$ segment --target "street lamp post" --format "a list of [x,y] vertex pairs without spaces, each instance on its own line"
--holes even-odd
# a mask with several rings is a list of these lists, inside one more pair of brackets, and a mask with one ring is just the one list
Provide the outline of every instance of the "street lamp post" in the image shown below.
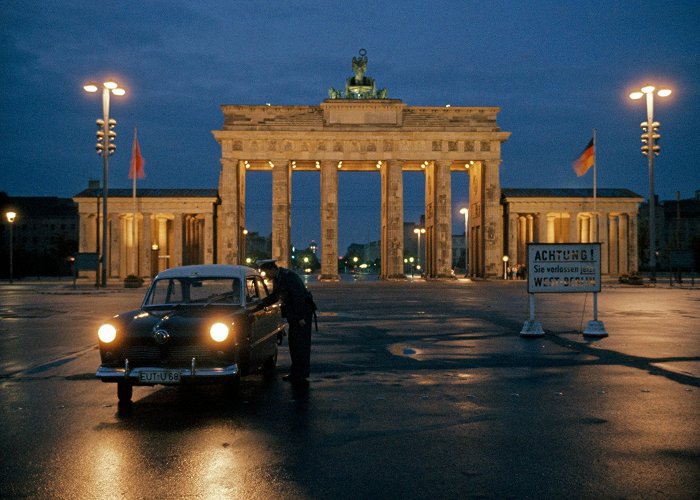
[[15,219],[17,214],[13,211],[8,211],[5,215],[10,226],[10,230],[9,265],[9,282],[13,284],[13,228]]
[[418,235],[417,236],[417,265],[420,266],[421,258],[421,234],[425,234],[426,231],[425,228],[414,228],[413,232]]
[[464,239],[465,249],[465,276],[468,276],[469,267],[468,260],[468,253],[469,233],[468,226],[469,208],[461,208],[459,213],[464,215],[465,223],[465,235]]
[[507,266],[508,260],[509,262],[509,257],[506,255],[505,254],[502,258],[503,262],[503,268],[504,272],[503,279],[506,280],[508,279]]
[[[113,154],[116,149],[114,142],[117,133],[113,130],[116,125],[116,120],[109,118],[110,93],[119,96],[125,95],[126,91],[122,88],[114,80],[103,81],[102,89],[103,118],[96,121],[98,126],[97,137],[98,141],[96,147],[97,152],[103,159],[103,172],[102,241],[100,252],[101,270],[101,286],[106,288],[107,274],[107,269],[106,256],[108,255],[107,248],[107,224],[108,174],[108,157]],[[82,86],[86,92],[95,93],[99,90],[98,84],[92,82]]]
[[659,129],[659,122],[655,122],[653,117],[654,105],[654,96],[655,92],[659,97],[667,97],[673,92],[669,89],[664,88],[657,90],[653,85],[647,85],[639,90],[630,93],[629,97],[634,100],[640,99],[646,95],[647,117],[647,121],[641,123],[642,133],[641,138],[642,144],[641,151],[648,159],[649,191],[649,265],[651,269],[651,281],[656,282],[656,253],[655,230],[655,208],[653,170],[654,157],[660,153],[660,146],[657,144],[660,138]]

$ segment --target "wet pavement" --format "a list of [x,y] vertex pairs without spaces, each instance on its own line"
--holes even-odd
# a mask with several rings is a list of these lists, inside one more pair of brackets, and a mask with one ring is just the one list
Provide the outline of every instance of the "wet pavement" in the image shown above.
[[518,334],[529,312],[525,283],[497,281],[375,282],[356,280],[336,284],[313,282],[309,285],[320,308],[319,331],[313,335],[312,370],[309,386],[295,389],[280,379],[290,365],[286,345],[281,349],[278,373],[272,377],[254,375],[243,380],[241,395],[235,400],[215,386],[189,393],[174,387],[136,387],[131,409],[118,408],[115,387],[93,379],[99,359],[93,338],[97,317],[128,309],[139,301],[144,290],[65,288],[65,284],[0,285],[0,456],[0,497],[69,498],[399,498],[696,498],[699,492],[700,438],[700,289],[606,285],[599,297],[599,315],[610,336],[588,340],[579,333],[592,317],[591,296],[581,294],[536,296],[536,315],[547,334],[539,338],[523,338]]

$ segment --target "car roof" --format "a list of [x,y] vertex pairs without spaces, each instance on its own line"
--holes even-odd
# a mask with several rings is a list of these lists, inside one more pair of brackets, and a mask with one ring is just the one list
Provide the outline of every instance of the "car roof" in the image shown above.
[[206,264],[204,265],[190,265],[170,268],[158,273],[155,279],[182,278],[204,278],[209,277],[238,278],[244,280],[246,276],[253,275],[259,275],[258,271],[247,266],[237,265],[213,264]]

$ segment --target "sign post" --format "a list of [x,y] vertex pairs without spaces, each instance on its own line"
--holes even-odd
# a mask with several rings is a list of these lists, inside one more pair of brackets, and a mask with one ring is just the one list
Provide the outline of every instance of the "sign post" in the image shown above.
[[528,292],[530,296],[530,317],[525,323],[521,332],[521,336],[541,336],[545,332],[539,333],[541,326],[535,319],[534,306],[534,293],[593,293],[593,309],[594,319],[590,321],[583,333],[586,336],[602,337],[607,335],[604,325],[597,317],[597,294],[601,289],[600,258],[600,243],[590,243],[586,244],[528,244]]

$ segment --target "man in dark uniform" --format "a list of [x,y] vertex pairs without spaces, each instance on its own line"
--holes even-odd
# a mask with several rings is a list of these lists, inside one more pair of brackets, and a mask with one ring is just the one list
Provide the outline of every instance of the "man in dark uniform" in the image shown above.
[[273,289],[271,295],[264,300],[264,304],[271,304],[280,300],[282,304],[282,316],[287,318],[289,326],[288,338],[291,361],[290,373],[282,378],[291,382],[305,382],[310,372],[310,361],[311,331],[315,308],[312,296],[299,276],[289,269],[278,267],[275,260],[265,260],[258,263],[259,269],[273,282]]

